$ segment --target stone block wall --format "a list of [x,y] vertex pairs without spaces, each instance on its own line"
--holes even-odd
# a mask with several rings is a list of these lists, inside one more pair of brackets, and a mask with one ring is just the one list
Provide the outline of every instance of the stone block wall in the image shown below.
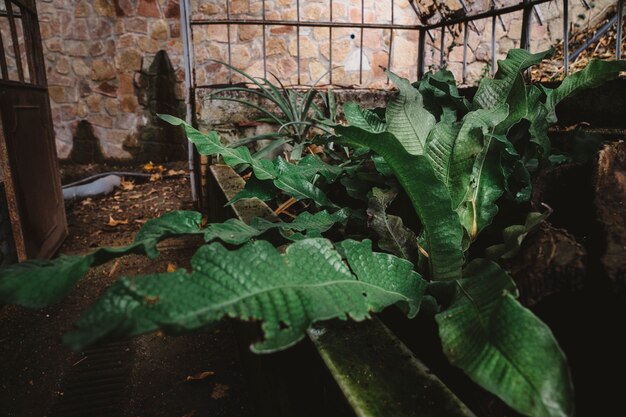
[[[321,27],[303,27],[299,28],[300,46],[300,80],[298,80],[298,29],[292,26],[265,26],[230,25],[231,63],[253,76],[264,76],[263,49],[263,29],[266,37],[266,72],[277,75],[284,83],[310,85],[319,80],[319,84],[328,84],[331,54],[333,69],[333,84],[341,86],[361,85],[376,89],[386,87],[386,78],[382,67],[389,67],[389,44],[393,43],[391,66],[394,71],[406,77],[416,78],[418,32],[413,30],[395,30],[392,41],[389,29],[370,29],[338,28],[332,28],[332,45],[330,41],[330,29]],[[229,70],[210,59],[228,62],[228,28],[224,25],[194,26],[195,75],[198,84],[220,84],[229,82]],[[360,0],[333,0],[332,21],[339,22],[391,23],[392,19],[392,0],[365,0],[363,15]],[[261,0],[232,0],[228,11],[232,18],[277,20],[296,21],[298,9],[297,0],[265,0],[265,13]],[[197,0],[193,2],[192,19],[227,19],[226,1],[222,0]],[[331,14],[330,0],[300,0],[300,21],[329,21]],[[395,0],[393,18],[395,24],[414,25],[418,24],[416,15],[406,0]],[[241,77],[235,74],[232,81],[240,81]],[[361,35],[363,43],[362,64],[361,59]],[[359,73],[361,65],[363,69],[362,80]]]
[[[171,134],[154,117],[156,91],[169,91],[173,81],[172,101],[164,106],[181,115],[184,92],[183,48],[180,32],[179,0],[42,0],[37,2],[44,48],[58,151],[61,158],[70,157],[74,143],[89,144],[87,153],[95,159],[141,159],[152,146]],[[300,27],[300,79],[298,79],[298,29],[285,26],[212,25],[193,27],[194,77],[197,85],[213,85],[240,81],[241,77],[211,59],[228,61],[229,41],[232,64],[254,76],[273,73],[288,85],[311,84],[320,79],[322,85],[329,83],[330,56],[332,52],[333,82],[336,89],[346,85],[378,90],[390,88],[382,68],[390,66],[394,72],[410,79],[416,79],[418,34],[415,30],[394,30],[378,29],[333,28],[331,44],[329,28]],[[364,13],[361,12],[361,0],[333,0],[332,18],[339,22],[391,23],[391,17],[396,24],[417,25],[418,19],[407,0],[364,0]],[[297,20],[298,0],[228,0],[230,17],[245,19]],[[486,19],[469,25],[467,84],[472,85],[488,72],[491,59],[491,19]],[[562,2],[554,1],[537,6],[544,25],[532,24],[531,51],[540,51],[562,39]],[[503,58],[508,50],[519,45],[522,11],[502,17],[506,30],[497,22],[497,58]],[[580,2],[569,2],[573,32],[578,26],[593,25],[616,0],[588,0],[595,7],[587,12]],[[461,80],[463,51],[461,26],[446,33],[444,48],[444,64]],[[227,17],[226,0],[190,0],[193,19],[223,19]],[[329,21],[331,15],[330,0],[300,0],[300,20],[305,21]],[[431,31],[434,41],[427,40],[426,66],[436,69],[440,63],[440,30]],[[427,22],[437,22],[440,17],[431,0],[417,2]],[[487,0],[466,0],[472,14],[488,9],[491,3]],[[458,0],[438,1],[448,10],[459,10],[461,6]],[[167,51],[167,62],[153,63],[159,50]],[[498,0],[498,7],[514,4],[520,0]],[[174,74],[156,74],[154,68],[164,68]],[[266,69],[264,65],[263,32],[265,36]],[[359,75],[362,64],[362,80]]]
[[[300,27],[300,79],[298,79],[298,29],[287,26],[269,26],[263,27],[240,25],[194,26],[195,77],[199,85],[225,84],[231,79],[235,82],[242,81],[241,77],[210,60],[228,61],[229,34],[231,64],[254,76],[263,76],[265,72],[263,60],[263,30],[265,30],[266,71],[277,75],[284,83],[310,85],[321,77],[321,85],[329,82],[330,56],[332,50],[333,84],[343,86],[357,86],[369,88],[388,88],[382,67],[390,67],[395,73],[413,80],[417,74],[418,32],[413,30],[393,30],[393,42],[389,29],[367,29],[333,28],[331,45],[329,28]],[[192,18],[211,20],[231,18],[242,19],[297,20],[297,0],[266,0],[264,13],[262,0],[231,0],[227,11],[225,0],[197,0],[193,2]],[[473,85],[491,70],[491,18],[476,21],[469,25],[466,85]],[[359,23],[391,23],[392,0],[365,0],[362,17],[361,0],[333,0],[332,21]],[[554,0],[537,6],[537,13],[542,20],[542,24],[533,16],[531,28],[531,51],[545,50],[561,41],[563,36],[562,3]],[[496,59],[504,58],[508,50],[519,46],[522,28],[522,10],[503,16],[496,24]],[[591,25],[606,14],[607,8],[616,4],[616,0],[590,0],[591,9],[587,11],[582,2],[570,2],[569,12],[572,32],[585,25]],[[444,39],[444,65],[453,72],[459,81],[462,77],[463,47],[463,32],[461,24],[447,30]],[[300,1],[300,21],[330,21],[330,0]],[[420,21],[407,0],[394,0],[393,23],[416,26]],[[441,30],[432,30],[426,44],[426,67],[435,69],[440,67]],[[423,16],[422,23],[436,23],[441,19],[439,10],[431,0],[416,2]],[[491,0],[466,0],[465,3],[473,15],[491,8]],[[437,1],[441,8],[450,12],[459,11],[463,8],[458,0]],[[519,4],[521,0],[499,0],[496,6],[501,7]],[[391,43],[391,62],[388,57]],[[361,58],[363,73],[360,78]]]
[[151,121],[146,103],[140,103],[142,92],[142,74],[148,71],[158,50],[166,50],[173,66],[178,83],[176,94],[179,100],[183,98],[184,82],[179,5],[178,0],[40,0],[37,4],[44,50],[58,153],[61,158],[69,157],[81,121],[88,121],[99,143],[104,157],[124,160],[134,157],[127,149],[136,143],[138,132]]

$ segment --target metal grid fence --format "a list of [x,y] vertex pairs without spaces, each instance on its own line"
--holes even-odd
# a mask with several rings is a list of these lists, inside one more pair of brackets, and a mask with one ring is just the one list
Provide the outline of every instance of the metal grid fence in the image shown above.
[[[333,31],[338,28],[349,28],[360,32],[360,48],[359,81],[363,83],[363,32],[367,29],[381,29],[389,32],[388,57],[387,68],[392,69],[392,56],[394,49],[394,32],[398,30],[418,32],[418,48],[416,67],[416,76],[421,79],[426,69],[426,53],[429,39],[431,48],[435,48],[435,40],[434,31],[440,31],[439,40],[440,66],[443,66],[446,58],[445,44],[447,31],[454,38],[453,26],[462,26],[463,44],[462,78],[464,82],[466,77],[468,54],[468,35],[470,28],[477,21],[484,19],[490,21],[491,37],[491,72],[495,72],[497,55],[496,27],[499,23],[506,32],[503,16],[522,11],[522,29],[519,35],[520,47],[529,49],[531,37],[531,23],[534,17],[538,24],[543,24],[538,5],[549,2],[559,3],[563,13],[563,68],[567,75],[570,60],[585,49],[581,47],[570,56],[569,51],[570,27],[569,11],[570,7],[569,0],[522,0],[517,4],[501,7],[493,0],[490,9],[475,13],[470,11],[464,0],[458,0],[462,7],[450,14],[440,1],[432,0],[440,19],[434,23],[429,23],[414,0],[401,0],[409,3],[417,17],[418,24],[404,24],[395,22],[394,11],[397,1],[389,0],[391,8],[391,23],[370,23],[364,21],[365,1],[360,0],[361,14],[361,22],[347,22],[337,20],[333,13],[333,0],[327,0],[331,18],[326,21],[305,21],[301,19],[301,0],[296,0],[296,18],[292,20],[284,20],[268,19],[266,15],[266,0],[262,1],[262,18],[240,18],[232,15],[230,1],[225,0],[226,18],[208,19],[191,19],[189,0],[182,0],[181,7],[184,23],[183,38],[190,77],[191,89],[210,87],[214,84],[197,84],[193,66],[193,28],[215,25],[221,25],[226,27],[228,39],[228,63],[232,65],[233,58],[231,34],[231,28],[236,25],[254,25],[262,28],[263,74],[267,79],[268,70],[266,49],[267,45],[266,28],[275,26],[292,27],[296,28],[296,40],[297,84],[301,85],[301,27],[328,28],[329,57],[328,62],[329,84],[333,84],[333,72],[335,68],[332,55]],[[617,0],[617,15],[603,28],[604,32],[613,25],[617,25],[616,59],[621,59],[624,0]],[[229,71],[228,84],[233,82],[232,71]],[[588,10],[590,6],[586,0],[580,0]],[[602,34],[602,28],[596,37]]]

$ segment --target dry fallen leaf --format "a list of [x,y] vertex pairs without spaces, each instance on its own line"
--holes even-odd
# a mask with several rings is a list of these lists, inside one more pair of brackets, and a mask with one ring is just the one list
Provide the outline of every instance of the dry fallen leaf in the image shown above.
[[153,173],[162,173],[165,171],[165,167],[161,165],[155,165],[151,162],[145,164],[143,168],[146,172]]
[[162,177],[161,173],[157,172],[153,173],[152,172],[150,179],[151,182],[154,182],[162,179]]
[[204,371],[206,372],[202,372],[192,375],[186,377],[186,381],[196,381],[203,380],[215,374],[213,371]]
[[128,220],[118,220],[114,219],[110,214],[109,216],[109,220],[107,224],[108,226],[115,227],[119,225],[126,225],[129,223]]
[[191,411],[183,416],[184,417],[196,417],[197,415],[197,409],[196,411],[195,409]]
[[133,221],[136,223],[139,224],[145,224],[147,221],[147,219],[137,219]]
[[167,267],[167,271],[168,273],[175,272],[177,269],[176,265],[172,263],[168,263]]
[[83,200],[81,203],[82,206],[86,206],[91,205],[93,204],[93,200],[90,198],[86,198],[88,199]]
[[184,170],[173,170],[171,169],[167,171],[167,175],[169,176],[184,175],[186,174],[186,171]]
[[130,191],[134,189],[135,187],[135,185],[133,181],[132,180],[126,181],[122,179],[121,183],[120,184],[122,189],[126,191]]

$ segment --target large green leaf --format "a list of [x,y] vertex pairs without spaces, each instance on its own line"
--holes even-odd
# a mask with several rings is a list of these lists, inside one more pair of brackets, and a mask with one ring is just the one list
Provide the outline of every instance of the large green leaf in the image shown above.
[[546,51],[532,54],[523,49],[511,49],[508,53],[506,59],[498,61],[498,70],[495,75],[494,79],[484,78],[482,79],[473,101],[475,107],[479,107],[485,109],[494,109],[503,105],[506,101],[522,71],[540,62],[554,53],[553,49]]
[[346,118],[350,125],[354,126],[376,133],[382,132],[386,130],[386,124],[374,111],[367,109],[362,109],[357,103],[349,102],[343,105],[343,111]]
[[308,327],[315,322],[334,318],[362,320],[390,305],[401,303],[411,318],[417,314],[426,284],[412,269],[412,264],[395,256],[371,252],[371,242],[347,241],[337,245],[347,263],[329,240],[322,239],[305,239],[290,245],[283,254],[266,241],[252,242],[237,250],[230,251],[219,244],[212,244],[201,248],[192,259],[192,273],[181,270],[172,273],[123,278],[111,287],[105,294],[78,322],[78,331],[65,336],[65,342],[76,350],[105,337],[128,337],[160,329],[170,332],[184,332],[204,327],[226,316],[247,320],[261,321],[265,339],[252,346],[256,352],[271,352],[289,347],[303,338]]
[[490,224],[498,211],[496,202],[504,192],[504,182],[503,171],[501,167],[501,158],[500,149],[490,145],[493,140],[491,135],[486,135],[482,149],[475,159],[470,182],[465,198],[457,208],[461,222],[468,232],[470,240],[474,240],[480,231]]
[[[485,217],[484,225],[488,224],[494,213],[492,205],[503,191],[502,181],[497,176],[500,159],[497,155],[487,158],[495,152],[491,149],[491,136],[497,125],[508,117],[507,104],[492,110],[480,109],[472,111],[465,116],[461,124],[450,124],[443,121],[438,123],[428,137],[426,156],[438,177],[446,186],[450,193],[453,209],[458,210],[462,217],[464,226],[470,236],[474,236],[483,226],[475,230],[473,217]],[[490,210],[484,214],[479,211],[483,209]],[[468,209],[472,210],[468,222]],[[476,204],[480,200],[486,204]]]
[[82,256],[64,256],[48,261],[34,260],[0,268],[0,301],[4,303],[16,304],[32,308],[40,308],[58,302],[70,292],[77,281],[84,277],[89,268],[103,264],[112,259],[132,253],[146,255],[152,258],[158,257],[157,243],[168,237],[181,235],[202,234],[207,242],[218,239],[229,244],[242,244],[271,230],[276,229],[288,236],[295,231],[318,235],[330,229],[334,224],[346,222],[350,213],[350,209],[343,209],[331,214],[325,211],[312,214],[305,211],[290,223],[280,221],[275,223],[259,218],[254,218],[249,226],[238,219],[231,219],[223,223],[211,224],[202,229],[201,225],[202,217],[200,213],[191,211],[177,211],[165,214],[159,218],[150,220],[141,228],[132,244],[122,248],[101,248],[88,255]]
[[626,61],[603,61],[594,59],[582,70],[568,76],[562,82],[557,88],[548,93],[546,104],[547,109],[552,111],[560,101],[572,95],[585,89],[597,87],[612,79],[616,78],[620,72],[626,71]]
[[499,397],[510,406],[522,414],[535,417],[562,417],[573,416],[573,389],[568,367],[563,353],[549,328],[529,310],[520,305],[516,299],[517,291],[511,279],[497,264],[484,260],[474,260],[464,271],[464,279],[457,281],[455,294],[451,305],[436,316],[444,352],[452,364],[462,369],[476,382]]
[[282,190],[289,195],[297,200],[308,199],[312,199],[319,207],[336,207],[327,197],[321,189],[313,184],[303,173],[299,166],[287,162],[283,158],[279,157],[276,161],[276,169],[277,175],[274,181],[275,186]]
[[437,121],[444,121],[448,123],[452,123],[463,117],[469,110],[470,107],[467,99],[459,94],[454,76],[450,71],[444,69],[434,73],[429,72],[419,81],[413,84],[419,91],[422,95],[425,108],[436,117]]
[[0,268],[0,300],[4,303],[16,304],[32,308],[40,308],[58,302],[70,292],[77,281],[83,277],[90,267],[100,265],[110,260],[130,253],[145,254],[152,258],[158,256],[157,243],[161,240],[174,235],[203,233],[200,228],[201,220],[201,213],[186,211],[178,211],[166,214],[160,218],[149,220],[141,229],[131,245],[120,248],[101,248],[86,256],[62,256],[50,261],[33,260],[5,267]]
[[383,190],[379,188],[373,188],[368,203],[367,216],[368,214],[368,224],[378,237],[377,245],[383,250],[410,261],[415,264],[418,259],[418,251],[417,238],[414,232],[404,225],[402,218],[393,215],[387,214],[386,210],[397,194],[397,190]]
[[463,232],[458,215],[453,211],[450,196],[444,183],[440,181],[427,158],[422,155],[412,155],[407,152],[399,141],[391,134],[387,132],[376,134],[354,127],[336,126],[335,130],[340,135],[343,142],[351,145],[368,147],[384,158],[409,197],[425,230],[425,240],[434,279],[455,279],[459,277],[463,259],[463,253],[461,248]]
[[528,214],[523,225],[513,225],[505,228],[502,232],[503,243],[494,245],[487,248],[485,252],[487,258],[495,261],[499,259],[511,259],[518,253],[521,248],[523,242],[528,235],[536,230],[540,226],[551,213],[550,209],[544,213],[532,212]]
[[387,73],[388,77],[396,86],[399,90],[399,95],[388,103],[386,114],[387,131],[394,135],[410,155],[419,155],[423,154],[427,138],[430,131],[436,122],[435,118],[424,106],[422,96],[418,90],[412,86],[409,81],[396,75],[388,70]]
[[271,161],[253,158],[249,150],[245,147],[231,148],[222,144],[217,133],[212,131],[205,135],[184,121],[174,116],[162,114],[158,116],[163,120],[173,125],[179,126],[183,126],[189,141],[193,143],[198,151],[202,155],[209,155],[222,156],[226,164],[232,167],[240,165],[247,165],[251,166],[256,177],[260,180],[274,179],[277,174]]

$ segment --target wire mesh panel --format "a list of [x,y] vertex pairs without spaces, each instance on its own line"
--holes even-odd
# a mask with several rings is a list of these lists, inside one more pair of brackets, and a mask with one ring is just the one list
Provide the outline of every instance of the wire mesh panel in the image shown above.
[[[242,81],[236,71],[226,68],[218,69],[213,60],[223,61],[253,76],[269,76],[273,74],[289,85],[325,85],[382,87],[388,82],[383,70],[396,64],[399,70],[406,72],[412,69],[415,78],[417,61],[417,39],[419,31],[417,17],[406,1],[392,0],[333,0],[313,1],[295,0],[227,1],[191,1],[189,22],[194,56],[194,85],[199,87]],[[401,43],[402,52],[392,61],[394,41]]]
[[[570,39],[582,28],[607,11],[604,5],[612,5],[618,11],[612,23],[619,33],[624,0],[577,0],[428,0],[424,1],[406,0],[253,0],[195,0],[190,2],[189,26],[194,62],[193,86],[200,87],[241,82],[243,78],[234,70],[215,62],[225,62],[253,76],[267,77],[273,74],[289,85],[325,85],[385,88],[389,84],[383,69],[388,68],[401,75],[412,79],[430,69],[449,68],[460,81],[470,84],[496,70],[497,60],[504,58],[509,49],[520,47],[536,52],[557,44],[561,63],[556,70],[567,74],[570,61],[578,55],[569,52]],[[622,33],[616,35],[616,55],[622,51]]]

